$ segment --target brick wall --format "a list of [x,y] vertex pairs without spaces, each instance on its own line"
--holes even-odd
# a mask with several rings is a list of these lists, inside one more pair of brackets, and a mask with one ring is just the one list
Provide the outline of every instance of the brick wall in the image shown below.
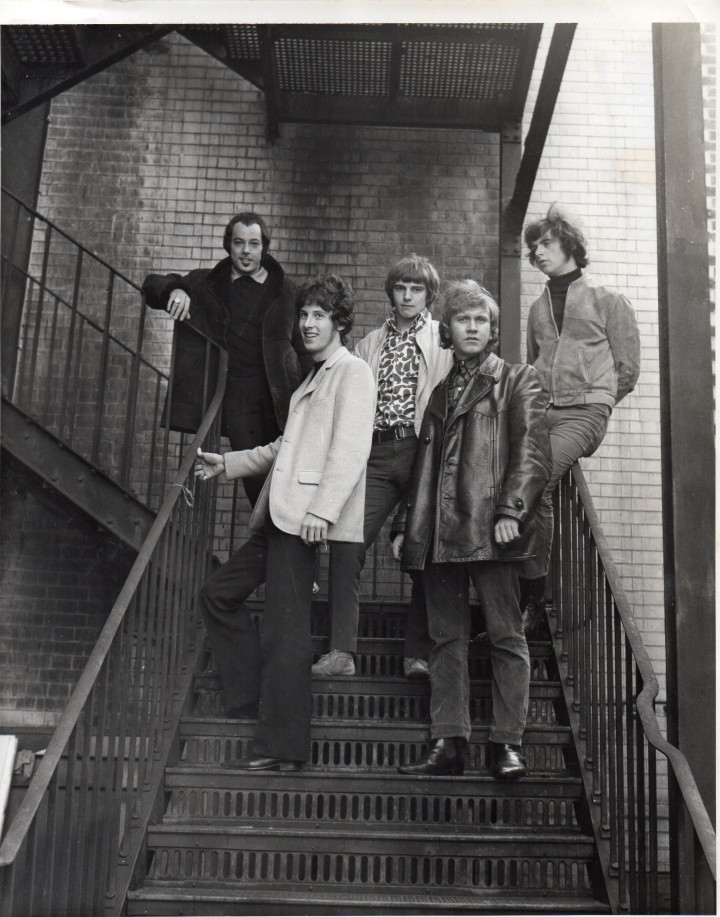
[[37,727],[54,725],[73,689],[133,561],[132,552],[106,534],[62,496],[44,486],[39,479],[3,451],[0,498],[3,509],[3,522],[0,528],[0,656],[0,727]]
[[[652,42],[651,27],[601,29],[578,26],[530,204],[528,220],[541,215],[556,201],[581,221],[588,240],[591,273],[628,296],[635,309],[641,333],[642,367],[638,386],[614,411],[606,438],[597,453],[582,464],[626,590],[655,668],[662,679],[665,669],[664,646],[657,294],[657,260]],[[525,261],[523,268],[523,316],[540,291],[545,278]],[[544,60],[551,31],[545,28],[538,56]],[[534,104],[540,80],[537,71],[530,90],[530,104]]]
[[[178,36],[171,36],[60,96],[53,103],[39,207],[138,282],[150,268],[184,271],[222,258],[219,229],[234,211],[251,205],[266,215],[273,230],[273,251],[292,276],[300,280],[319,271],[336,270],[349,275],[358,293],[356,338],[379,323],[387,308],[382,283],[388,265],[411,249],[431,257],[445,279],[472,275],[496,290],[498,138],[478,132],[283,125],[278,143],[266,143],[263,98],[258,90]],[[645,351],[640,386],[617,410],[602,450],[584,465],[628,592],[660,674],[663,670],[662,599],[654,168],[651,35],[648,28],[578,30],[531,204],[531,216],[543,212],[552,201],[561,201],[582,217],[589,240],[593,272],[629,295],[637,311]],[[523,306],[526,311],[541,286],[542,276],[523,266]],[[152,315],[157,350],[169,354],[170,322]],[[380,571],[385,596],[397,591],[397,579],[391,566]],[[538,59],[542,61],[550,32],[546,28]],[[243,536],[245,515],[240,514],[238,537]],[[221,520],[226,524],[231,513],[228,501]],[[531,87],[530,111],[540,74]]]

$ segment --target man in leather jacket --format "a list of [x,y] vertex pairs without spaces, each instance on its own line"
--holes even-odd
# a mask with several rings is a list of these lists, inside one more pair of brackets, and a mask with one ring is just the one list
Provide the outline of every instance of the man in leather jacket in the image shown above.
[[493,713],[490,732],[492,771],[497,779],[515,779],[527,772],[521,745],[529,699],[529,657],[519,601],[519,572],[521,563],[533,557],[535,550],[535,507],[549,477],[551,461],[543,395],[536,370],[525,364],[507,364],[492,351],[498,332],[498,307],[488,292],[471,279],[450,284],[444,300],[440,329],[444,347],[452,346],[455,362],[449,374],[433,391],[425,413],[404,510],[395,523],[405,531],[394,538],[393,551],[405,570],[423,570],[430,636],[435,644],[430,654],[432,745],[427,755],[416,764],[398,768],[403,773],[420,775],[463,774],[467,762],[470,733],[467,651],[470,634],[469,581],[474,583],[486,624],[493,671],[492,691]]
[[[232,450],[248,449],[275,440],[284,428],[291,395],[311,366],[296,327],[295,288],[275,259],[269,255],[270,234],[262,217],[250,211],[236,214],[224,229],[223,246],[229,255],[211,269],[196,269],[187,274],[147,275],[142,288],[148,307],[166,310],[177,323],[174,383],[169,421],[171,429],[195,433],[201,420],[206,355],[204,340],[184,326],[191,326],[228,349],[229,363],[223,410],[223,433],[229,437]],[[243,481],[250,504],[255,504],[264,480],[254,476]]]

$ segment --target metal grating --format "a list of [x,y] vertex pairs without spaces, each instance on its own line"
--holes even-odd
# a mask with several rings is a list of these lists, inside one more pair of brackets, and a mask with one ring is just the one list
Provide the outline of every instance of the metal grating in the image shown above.
[[225,41],[229,59],[242,61],[247,60],[258,60],[261,55],[261,50],[257,27],[253,25],[228,25],[224,27]]
[[591,889],[585,858],[556,856],[548,858],[533,856],[498,855],[452,856],[399,854],[314,853],[301,849],[278,852],[228,850],[215,847],[194,848],[159,847],[155,853],[150,877],[154,879],[207,881],[228,880],[238,883],[273,882],[311,883],[319,885],[380,886],[386,888],[418,887],[452,889],[535,889],[584,892]]
[[336,40],[280,38],[274,45],[278,86],[281,91],[300,93],[322,93],[334,95],[360,95],[383,96],[388,95],[391,51],[392,43],[379,41],[359,41],[351,42]]
[[391,792],[310,792],[302,789],[282,791],[247,789],[221,789],[194,787],[178,787],[173,790],[165,818],[185,821],[189,819],[235,820],[242,819],[254,822],[281,821],[287,823],[305,822],[371,826],[445,826],[481,828],[516,828],[523,827],[577,829],[578,825],[574,799],[540,797],[531,790],[515,798],[487,797],[469,794],[416,795],[398,790]]
[[514,89],[520,53],[519,47],[490,40],[480,44],[462,43],[438,43],[427,41],[403,43],[403,54],[400,81],[400,93],[407,96],[435,98],[470,99],[481,101],[497,100]]
[[5,31],[20,61],[27,64],[54,64],[73,65],[82,63],[83,59],[78,45],[73,26],[15,26]]

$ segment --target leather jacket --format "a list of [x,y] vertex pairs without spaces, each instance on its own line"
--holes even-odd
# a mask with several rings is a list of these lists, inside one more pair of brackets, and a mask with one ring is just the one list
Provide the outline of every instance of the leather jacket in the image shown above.
[[[535,554],[534,509],[551,473],[551,454],[544,399],[537,372],[527,364],[508,364],[494,354],[489,354],[468,384],[453,412],[448,416],[448,377],[434,389],[424,417],[407,497],[396,521],[395,530],[406,530],[401,564],[404,570],[422,570],[430,557],[435,562],[522,561]],[[500,515],[518,519],[522,531],[519,539],[507,546],[499,545],[494,541],[494,525]]]

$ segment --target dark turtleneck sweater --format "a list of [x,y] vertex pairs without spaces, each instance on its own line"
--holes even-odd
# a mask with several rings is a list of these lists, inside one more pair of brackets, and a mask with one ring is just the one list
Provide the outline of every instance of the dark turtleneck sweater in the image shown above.
[[570,284],[582,276],[582,270],[579,268],[558,277],[549,278],[548,283],[551,298],[553,314],[559,335],[561,334],[562,330],[567,292]]

